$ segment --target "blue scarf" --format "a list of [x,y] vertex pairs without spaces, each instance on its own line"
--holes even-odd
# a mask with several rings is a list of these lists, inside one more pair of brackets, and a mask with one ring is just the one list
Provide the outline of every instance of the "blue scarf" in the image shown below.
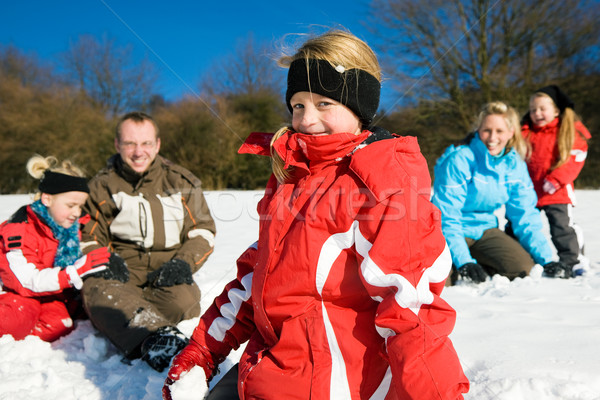
[[75,261],[83,255],[80,248],[80,242],[78,234],[79,228],[79,222],[77,221],[69,228],[65,228],[57,224],[51,216],[46,206],[41,203],[40,199],[31,204],[31,208],[40,219],[43,222],[50,228],[54,236],[59,242],[54,261],[54,265],[63,269],[68,266],[74,264]]

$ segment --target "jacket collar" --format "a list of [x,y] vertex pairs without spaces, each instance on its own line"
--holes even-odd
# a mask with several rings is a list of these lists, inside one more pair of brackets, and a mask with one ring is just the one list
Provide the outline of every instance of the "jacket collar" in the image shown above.
[[109,164],[122,178],[135,187],[142,181],[146,181],[153,180],[156,176],[161,168],[163,161],[162,156],[157,155],[154,161],[150,165],[148,169],[142,173],[139,173],[133,170],[128,164],[124,162],[119,154],[114,154],[109,161]]
[[536,125],[532,122],[531,121],[527,123],[524,127],[524,129],[528,129],[536,133],[545,131],[550,129],[554,129],[559,125],[560,121],[560,120],[557,116],[556,118],[547,124],[543,126],[538,126]]
[[27,216],[28,220],[33,222],[38,228],[42,230],[47,237],[57,242],[59,240],[55,238],[53,233],[50,227],[42,221],[42,220],[34,211],[31,207],[31,204],[26,206]]
[[284,168],[293,167],[304,171],[307,173],[312,169],[333,163],[338,162],[351,155],[354,149],[370,135],[369,131],[365,130],[360,135],[355,135],[348,133],[341,133],[329,135],[319,136],[288,131],[285,133],[273,143],[273,149],[284,161]]
[[499,157],[492,156],[489,151],[485,145],[481,140],[477,131],[474,136],[469,145],[474,153],[476,160],[480,160],[478,162],[485,165],[488,170],[492,170],[497,169],[500,164],[509,163],[508,167],[510,168],[515,167],[508,160],[513,160],[516,153],[514,149],[512,149],[509,151],[504,150],[504,153]]

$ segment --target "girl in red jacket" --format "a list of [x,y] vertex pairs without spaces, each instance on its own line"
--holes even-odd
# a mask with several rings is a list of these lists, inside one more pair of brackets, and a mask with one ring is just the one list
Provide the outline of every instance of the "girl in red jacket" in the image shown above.
[[292,115],[292,124],[274,134],[251,134],[240,151],[272,156],[274,173],[258,206],[260,218],[258,241],[237,260],[237,276],[202,316],[188,345],[174,358],[162,394],[169,400],[173,383],[197,365],[209,380],[230,351],[247,342],[237,370],[233,368],[234,386],[230,398],[213,391],[208,398],[275,399],[462,399],[469,386],[449,337],[455,323],[455,312],[440,296],[451,266],[450,254],[441,231],[440,212],[429,202],[431,183],[427,167],[415,138],[394,135],[370,125],[379,104],[381,72],[376,56],[363,41],[344,31],[331,31],[307,41],[296,53],[279,61],[288,68],[286,103]]
[[580,228],[573,222],[572,209],[575,204],[574,188],[573,183],[582,169],[587,155],[588,141],[592,136],[574,112],[574,102],[554,84],[541,88],[530,97],[529,112],[523,119],[523,134],[531,145],[531,156],[526,163],[538,197],[537,207],[544,211],[548,219],[552,241],[557,251],[560,260],[571,269],[564,272],[566,278],[581,274],[588,268],[589,262],[582,254],[583,244],[583,236]]
[[0,225],[0,335],[9,334],[18,340],[30,335],[38,336],[45,341],[53,341],[73,330],[73,317],[79,309],[73,288],[80,289],[84,277],[104,270],[110,254],[106,248],[98,249],[83,257],[80,249],[79,220],[82,207],[88,197],[89,189],[80,169],[67,161],[60,163],[53,157],[44,157],[37,155],[28,160],[27,169],[32,178],[40,179],[39,190],[33,203],[19,209],[11,218]]

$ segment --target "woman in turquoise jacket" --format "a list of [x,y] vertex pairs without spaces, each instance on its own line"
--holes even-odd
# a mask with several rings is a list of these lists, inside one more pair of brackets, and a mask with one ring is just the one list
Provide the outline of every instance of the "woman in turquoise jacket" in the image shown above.
[[[484,106],[478,118],[477,131],[468,136],[462,144],[449,147],[436,163],[433,202],[442,212],[442,229],[450,249],[453,263],[461,276],[477,283],[484,281],[488,275],[500,274],[512,279],[526,276],[535,264],[542,265],[549,276],[563,269],[563,265],[552,261],[552,254],[549,242],[543,233],[541,216],[536,206],[537,198],[524,159],[527,152],[527,146],[521,135],[518,115],[514,109],[501,102],[492,102]],[[510,235],[500,229],[498,218],[494,213],[505,206],[505,215],[512,229]]]

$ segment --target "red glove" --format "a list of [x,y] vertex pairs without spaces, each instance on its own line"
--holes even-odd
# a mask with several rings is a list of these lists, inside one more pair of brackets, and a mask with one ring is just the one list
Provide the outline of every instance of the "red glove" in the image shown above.
[[65,271],[68,276],[69,283],[77,289],[81,289],[83,282],[83,278],[89,275],[97,273],[107,269],[110,253],[106,247],[102,247],[94,250],[80,258],[72,265],[65,268]]
[[162,390],[162,396],[163,400],[172,400],[170,387],[183,376],[191,370],[195,365],[202,367],[205,373],[207,384],[212,377],[215,368],[210,353],[207,349],[191,339],[188,345],[182,349],[180,353],[174,357]]

